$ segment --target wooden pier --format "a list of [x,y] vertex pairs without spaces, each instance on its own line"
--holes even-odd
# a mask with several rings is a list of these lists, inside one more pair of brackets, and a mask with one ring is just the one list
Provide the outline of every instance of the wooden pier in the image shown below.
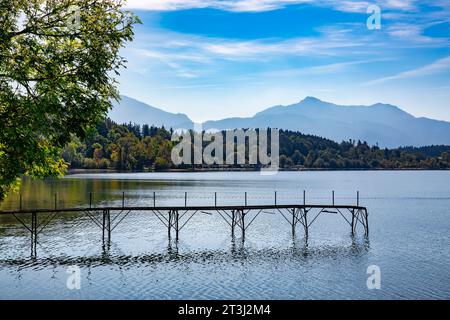
[[[0,211],[0,215],[11,215],[26,229],[30,232],[32,256],[36,254],[37,240],[38,236],[56,216],[67,213],[76,213],[83,214],[90,218],[101,230],[103,245],[110,243],[113,231],[132,212],[145,212],[155,216],[167,229],[169,240],[174,236],[177,242],[180,237],[180,233],[190,220],[197,214],[218,215],[230,228],[232,238],[239,232],[243,241],[249,228],[261,213],[280,214],[291,228],[292,236],[296,235],[297,228],[300,224],[303,229],[305,237],[309,237],[309,228],[321,214],[338,214],[349,224],[352,235],[356,233],[358,225],[362,227],[365,236],[369,236],[368,208],[359,205],[359,191],[357,195],[356,205],[336,205],[334,199],[334,191],[332,195],[332,203],[328,205],[318,204],[307,204],[305,198],[305,191],[303,195],[303,204],[277,204],[277,196],[276,191],[274,204],[268,205],[247,205],[247,194],[245,194],[245,205],[217,205],[217,193],[214,198],[214,205],[199,206],[187,204],[187,193],[185,193],[184,206],[157,206],[155,194],[153,192],[153,206],[125,206],[125,194],[123,194],[121,206],[111,206],[95,207],[92,203],[92,194],[90,195],[89,206],[85,207],[65,208],[58,208],[55,194],[55,207],[50,209],[23,209],[21,201],[19,210],[10,210]],[[26,223],[23,216],[31,216],[31,223]]]

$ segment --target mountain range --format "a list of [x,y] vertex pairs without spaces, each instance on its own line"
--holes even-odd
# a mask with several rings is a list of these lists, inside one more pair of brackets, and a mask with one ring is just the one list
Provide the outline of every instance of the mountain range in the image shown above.
[[[450,122],[435,120],[427,118],[417,118],[393,105],[380,103],[369,106],[356,105],[352,106],[342,106],[320,100],[313,97],[308,97],[298,103],[286,106],[275,106],[258,113],[251,117],[240,118],[236,117],[202,123],[204,130],[219,130],[241,128],[276,128],[297,131],[307,134],[312,134],[333,140],[338,142],[351,139],[365,141],[373,145],[377,144],[381,147],[417,146],[434,145],[450,145]],[[119,123],[134,123],[170,127],[175,129],[182,128],[193,128],[193,122],[185,114],[173,114],[151,106],[123,95],[121,102],[115,104],[109,115],[112,120]]]

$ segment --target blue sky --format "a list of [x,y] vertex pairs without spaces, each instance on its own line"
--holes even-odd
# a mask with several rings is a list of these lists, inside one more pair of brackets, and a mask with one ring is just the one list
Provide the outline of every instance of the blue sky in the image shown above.
[[[274,105],[295,103],[307,96],[314,96],[333,103],[355,105],[381,102],[394,104],[416,116],[423,116],[450,121],[450,0],[417,1],[413,0],[351,1],[326,0],[322,1],[302,0],[128,0],[127,7],[141,17],[143,24],[136,27],[136,39],[123,50],[123,54],[129,61],[119,80],[121,93],[138,99],[168,111],[185,113],[195,121],[200,121],[235,116],[251,116],[261,110]],[[367,29],[367,8],[374,3],[381,8],[381,30]]]

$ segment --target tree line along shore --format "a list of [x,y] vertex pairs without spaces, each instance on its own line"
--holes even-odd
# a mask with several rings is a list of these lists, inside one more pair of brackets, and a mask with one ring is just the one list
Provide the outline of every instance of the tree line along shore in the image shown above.
[[[152,171],[229,170],[258,170],[261,166],[249,164],[223,165],[192,165],[188,164],[174,165],[171,159],[172,148],[178,143],[171,140],[173,130],[146,125],[141,126],[136,124],[118,124],[109,119],[105,119],[96,126],[89,129],[83,142],[74,136],[71,142],[66,145],[62,151],[62,156],[71,170],[80,169],[98,169],[120,171]],[[390,149],[371,146],[365,142],[351,140],[338,143],[328,139],[286,130],[279,130],[279,143],[279,164],[281,169],[290,170],[367,170],[371,169],[380,170],[420,169],[433,170],[450,169],[450,146],[405,147]],[[248,147],[245,154],[248,161]]]

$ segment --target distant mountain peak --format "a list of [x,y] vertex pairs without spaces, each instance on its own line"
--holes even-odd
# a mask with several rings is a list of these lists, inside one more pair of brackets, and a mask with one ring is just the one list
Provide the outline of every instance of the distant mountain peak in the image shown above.
[[391,104],[381,103],[377,103],[371,106],[371,107],[381,111],[381,110],[386,111],[394,112],[406,116],[413,118],[415,118],[414,116],[408,113],[397,106]]
[[193,127],[193,123],[185,114],[179,113],[175,114],[156,108],[138,100],[122,95],[119,102],[113,102],[113,108],[109,111],[108,116],[114,121],[121,124],[131,122],[141,125],[145,124],[158,126],[159,127],[163,126],[167,128],[171,128],[175,129],[184,128],[188,129]]
[[349,139],[366,141],[370,144],[378,144],[385,147],[414,146],[422,146],[432,144],[441,144],[446,145],[450,144],[450,122],[417,118],[398,107],[390,104],[379,103],[368,106],[362,105],[339,105],[321,100],[315,97],[308,96],[298,103],[287,106],[275,106],[257,113],[254,117],[237,119],[228,119],[206,122],[203,126],[207,129],[211,127],[220,129],[233,128],[262,128],[266,127],[281,128],[319,136],[338,141],[349,140]]
[[373,104],[372,107],[387,108],[392,108],[402,110],[396,106],[392,105],[393,104],[379,103],[375,103],[377,104]]
[[311,96],[307,96],[307,97],[303,99],[300,103],[322,103],[325,102],[315,97]]

